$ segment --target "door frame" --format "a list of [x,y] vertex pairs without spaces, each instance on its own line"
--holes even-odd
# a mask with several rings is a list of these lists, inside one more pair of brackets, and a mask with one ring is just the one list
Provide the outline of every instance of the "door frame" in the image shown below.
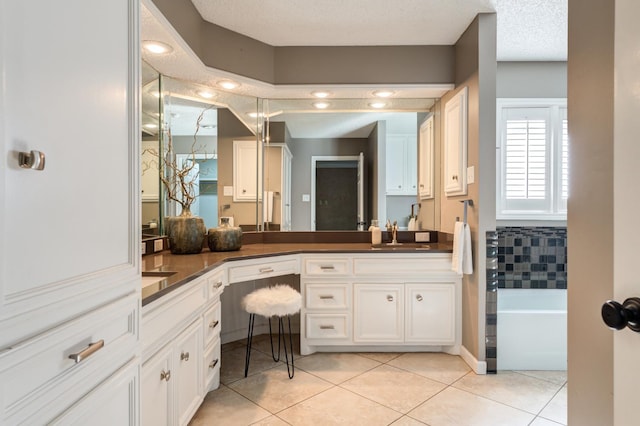
[[[316,231],[316,170],[318,162],[338,162],[342,161],[347,162],[354,162],[358,163],[358,169],[359,171],[363,169],[363,157],[362,153],[360,155],[348,156],[312,156],[311,161],[311,231]],[[358,176],[358,215],[360,216],[359,220],[363,220],[361,212],[364,210],[364,188],[362,176]]]

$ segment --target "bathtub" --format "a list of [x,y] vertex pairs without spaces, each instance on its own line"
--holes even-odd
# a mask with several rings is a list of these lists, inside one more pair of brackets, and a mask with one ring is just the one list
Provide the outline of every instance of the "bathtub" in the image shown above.
[[497,370],[566,370],[567,366],[567,291],[555,289],[499,289],[497,305]]

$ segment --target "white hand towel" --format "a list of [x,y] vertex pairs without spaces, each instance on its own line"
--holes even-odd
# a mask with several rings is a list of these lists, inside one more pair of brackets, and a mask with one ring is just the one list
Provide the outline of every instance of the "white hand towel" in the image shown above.
[[454,230],[454,238],[452,258],[452,270],[459,274],[473,274],[472,250],[471,243],[470,227],[462,222],[456,222]]

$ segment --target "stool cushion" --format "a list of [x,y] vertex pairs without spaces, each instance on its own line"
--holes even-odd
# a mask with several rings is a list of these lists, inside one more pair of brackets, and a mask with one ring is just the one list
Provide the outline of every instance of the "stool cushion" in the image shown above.
[[288,285],[279,284],[272,287],[267,287],[256,290],[245,296],[242,304],[244,309],[249,313],[261,315],[266,317],[277,316],[284,316],[297,313],[301,308],[301,297],[300,293]]

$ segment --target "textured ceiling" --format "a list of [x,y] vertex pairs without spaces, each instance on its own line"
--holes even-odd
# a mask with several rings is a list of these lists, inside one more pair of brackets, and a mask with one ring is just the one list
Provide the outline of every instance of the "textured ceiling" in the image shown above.
[[337,46],[362,45],[453,45],[478,13],[497,12],[497,60],[566,60],[567,46],[567,0],[342,0],[192,0],[202,17],[208,21],[275,46]]

